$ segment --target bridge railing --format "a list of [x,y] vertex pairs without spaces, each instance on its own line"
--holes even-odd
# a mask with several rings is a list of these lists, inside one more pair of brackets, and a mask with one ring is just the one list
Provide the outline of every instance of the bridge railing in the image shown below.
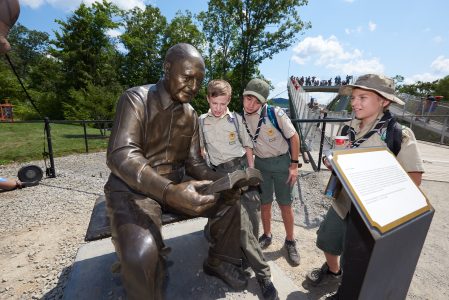
[[404,100],[405,104],[406,105],[402,106],[393,103],[391,109],[398,118],[408,123],[407,125],[413,130],[417,139],[442,144],[449,144],[447,140],[449,136],[449,105],[445,103],[440,103],[437,101],[430,103],[424,99],[419,97],[407,94],[400,94],[399,97]]
[[[290,79],[287,88],[290,101],[290,116],[295,127],[301,138],[301,153],[309,155],[303,161],[311,163],[314,170],[316,171],[320,169],[322,152],[324,147],[332,145],[332,137],[337,135],[343,123],[349,121],[348,115],[347,111],[335,112],[325,112],[317,106],[310,106],[311,95],[303,90],[301,86],[294,84]],[[318,166],[316,164],[310,153],[314,145],[319,145]]]

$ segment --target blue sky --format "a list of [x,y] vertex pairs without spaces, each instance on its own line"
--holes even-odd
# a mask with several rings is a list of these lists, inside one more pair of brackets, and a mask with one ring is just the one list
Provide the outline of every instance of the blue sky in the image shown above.
[[[337,75],[344,77],[348,74],[356,76],[365,73],[380,73],[388,76],[403,75],[407,84],[418,81],[432,81],[449,75],[449,0],[429,0],[425,1],[405,0],[309,0],[309,5],[300,8],[300,14],[304,21],[311,21],[313,27],[299,36],[299,41],[286,50],[263,63],[260,68],[264,76],[269,79],[275,87],[270,96],[286,97],[286,83],[289,75],[302,76],[314,75],[321,79],[328,79]],[[65,19],[79,4],[82,0],[21,0],[21,14],[18,21],[31,29],[51,32],[58,28],[55,19]],[[144,7],[145,3],[157,6],[168,19],[172,18],[178,10],[189,10],[194,13],[207,9],[207,1],[201,0],[188,1],[184,0],[111,0],[125,10],[135,6]],[[327,94],[315,94],[321,103],[326,103],[334,96]],[[84,1],[90,4],[94,0]]]

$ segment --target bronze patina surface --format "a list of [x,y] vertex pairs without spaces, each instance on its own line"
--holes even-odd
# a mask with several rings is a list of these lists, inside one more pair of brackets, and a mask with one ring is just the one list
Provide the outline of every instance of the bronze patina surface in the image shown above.
[[11,28],[17,20],[20,12],[20,9],[18,0],[0,0],[0,54],[3,54],[10,50],[10,45],[6,38]]
[[[119,99],[107,153],[107,164],[112,171],[105,188],[108,212],[111,221],[112,239],[121,264],[121,275],[129,299],[162,299],[165,270],[164,258],[170,250],[165,247],[160,231],[162,210],[193,216],[206,216],[210,218],[210,247],[208,260],[216,264],[235,265],[240,264],[240,201],[223,201],[216,196],[198,193],[198,189],[203,189],[211,182],[198,180],[216,180],[224,176],[208,168],[200,154],[199,137],[199,126],[197,114],[189,103],[198,92],[205,74],[205,68],[202,56],[194,47],[188,44],[177,44],[168,50],[164,64],[164,76],[159,82],[153,85],[140,86],[129,89]],[[233,272],[216,275],[220,277],[232,277]],[[184,181],[185,174],[195,180]],[[226,197],[233,196],[228,191]]]

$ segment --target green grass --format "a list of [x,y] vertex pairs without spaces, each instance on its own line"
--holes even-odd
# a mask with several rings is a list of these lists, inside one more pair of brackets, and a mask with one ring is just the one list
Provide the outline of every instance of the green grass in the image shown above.
[[[44,136],[44,122],[41,123],[0,123],[0,165],[7,164],[13,162],[25,162],[33,160],[38,160],[43,158],[44,144],[48,152],[47,140]],[[84,129],[82,125],[58,124],[51,124],[51,131],[53,151],[55,157],[76,153],[85,153]],[[100,135],[100,130],[87,127],[88,147],[90,152],[101,151],[107,149],[108,138]]]

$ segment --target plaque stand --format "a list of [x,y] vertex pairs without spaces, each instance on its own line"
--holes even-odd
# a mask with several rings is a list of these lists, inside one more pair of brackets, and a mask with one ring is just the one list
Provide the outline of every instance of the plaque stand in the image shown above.
[[339,299],[405,299],[428,231],[434,213],[433,209],[380,236],[377,231],[368,228],[353,203],[348,218],[348,224],[345,243],[342,283],[339,290]]
[[428,200],[416,186],[391,153],[387,149],[371,148],[363,149],[334,151],[329,158],[335,172],[343,187],[351,199],[351,209],[347,216],[347,227],[342,268],[343,272],[342,282],[338,292],[338,298],[347,300],[356,299],[370,300],[387,299],[406,299],[409,287],[435,211]]

